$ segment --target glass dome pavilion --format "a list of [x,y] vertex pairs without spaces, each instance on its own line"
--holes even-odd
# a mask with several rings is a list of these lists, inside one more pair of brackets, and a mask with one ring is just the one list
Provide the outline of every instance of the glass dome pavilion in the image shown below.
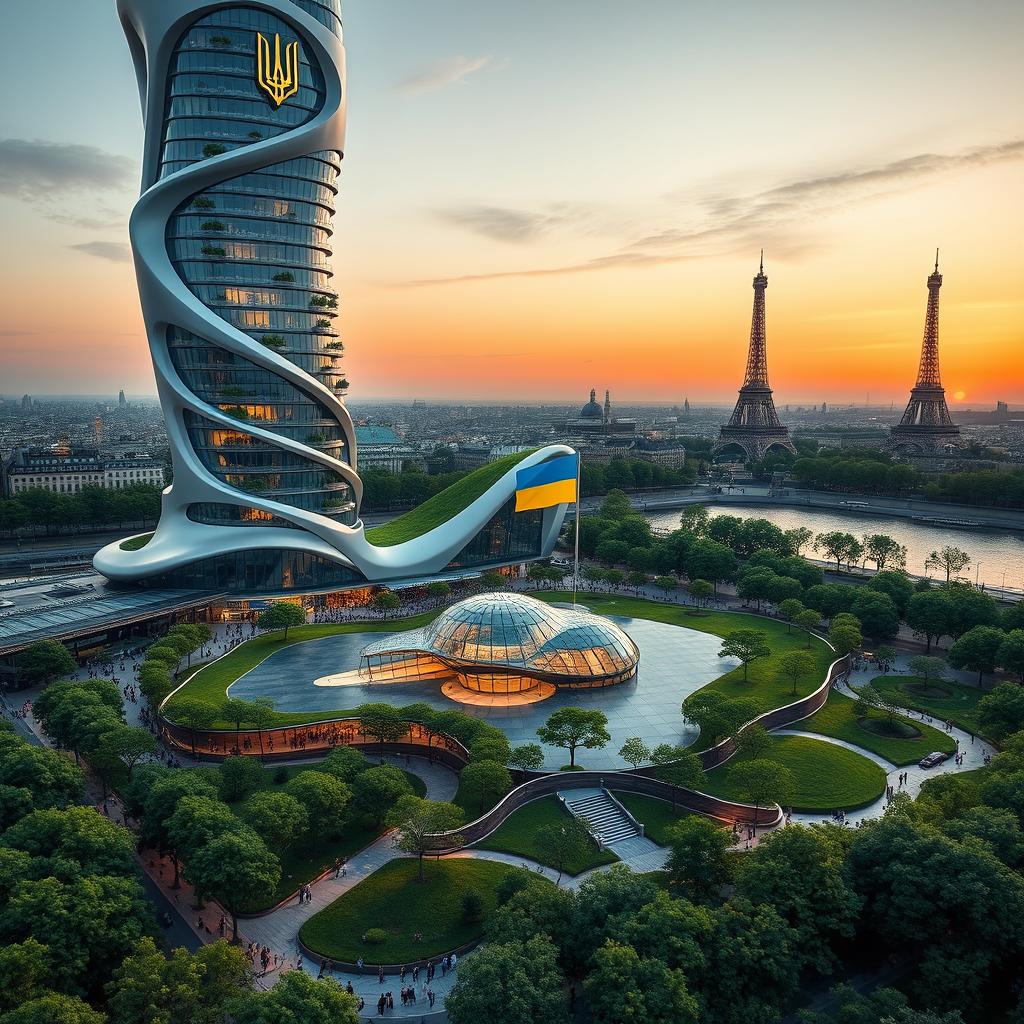
[[608,686],[623,682],[635,676],[640,652],[630,637],[613,622],[584,610],[558,608],[519,593],[490,593],[467,598],[444,611],[428,626],[393,636],[367,646],[362,652],[359,675],[370,682],[454,679],[466,690],[484,694],[524,694],[544,687],[551,694],[555,688]]

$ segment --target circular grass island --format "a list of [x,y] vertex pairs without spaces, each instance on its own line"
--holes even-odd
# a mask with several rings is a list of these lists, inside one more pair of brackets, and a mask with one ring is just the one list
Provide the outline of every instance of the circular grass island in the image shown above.
[[[826,814],[836,810],[853,810],[874,803],[885,791],[887,779],[885,770],[873,761],[836,744],[801,736],[785,736],[772,737],[772,745],[761,757],[781,763],[793,774],[793,790],[786,802],[797,813]],[[740,755],[704,774],[697,788],[709,794],[733,800],[746,801],[748,797],[732,781],[729,770],[750,758]]]
[[[419,861],[415,858],[392,859],[307,921],[299,931],[300,942],[313,954],[333,961],[354,964],[361,958],[368,964],[407,964],[436,957],[481,939],[485,921],[497,905],[496,887],[516,866],[497,862],[459,857],[424,862],[424,882],[419,881]],[[470,890],[479,894],[481,911],[475,920],[467,920],[463,910],[463,895]]]

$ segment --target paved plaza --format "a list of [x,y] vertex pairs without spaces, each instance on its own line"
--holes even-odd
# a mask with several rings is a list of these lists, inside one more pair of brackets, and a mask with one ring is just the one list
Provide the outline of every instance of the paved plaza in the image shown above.
[[[443,710],[457,709],[486,720],[504,730],[513,746],[538,740],[536,731],[557,708],[572,706],[599,710],[607,714],[612,741],[601,750],[578,750],[578,760],[591,770],[613,770],[627,766],[617,753],[627,738],[640,735],[651,748],[662,743],[690,745],[698,732],[681,718],[682,699],[736,666],[736,660],[718,658],[721,637],[651,620],[612,616],[640,648],[640,664],[636,678],[628,683],[592,689],[563,689],[542,702],[514,707],[478,707],[455,702],[444,696],[438,682],[360,684],[342,687],[315,687],[316,678],[357,669],[362,648],[389,635],[380,633],[349,633],[298,643],[276,652],[230,686],[230,695],[248,700],[269,696],[279,711],[324,711],[353,708],[363,703],[386,702],[398,707],[419,701]],[[569,760],[564,749],[545,747],[545,768],[556,769]]]

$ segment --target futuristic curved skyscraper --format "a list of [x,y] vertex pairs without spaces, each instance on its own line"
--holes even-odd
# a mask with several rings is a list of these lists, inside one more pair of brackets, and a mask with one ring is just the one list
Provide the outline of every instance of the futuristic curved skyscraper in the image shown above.
[[117,0],[138,78],[146,128],[142,192],[131,219],[131,236],[146,326],[172,453],[175,479],[164,495],[161,522],[152,539],[105,547],[95,558],[96,567],[113,580],[224,588],[239,595],[325,589],[434,573],[451,565],[498,564],[550,552],[566,507],[516,514],[511,503],[517,470],[571,451],[556,445],[531,454],[445,521],[402,543],[372,544],[358,519],[361,488],[337,323],[340,299],[332,281],[333,218],[344,146],[347,93],[339,0],[255,0],[217,5],[199,0]]

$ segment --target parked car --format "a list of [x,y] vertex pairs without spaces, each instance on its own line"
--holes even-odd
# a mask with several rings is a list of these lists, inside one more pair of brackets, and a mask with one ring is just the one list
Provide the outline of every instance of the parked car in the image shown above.
[[918,766],[923,769],[927,769],[938,765],[948,759],[951,755],[944,752],[933,752],[919,761]]

